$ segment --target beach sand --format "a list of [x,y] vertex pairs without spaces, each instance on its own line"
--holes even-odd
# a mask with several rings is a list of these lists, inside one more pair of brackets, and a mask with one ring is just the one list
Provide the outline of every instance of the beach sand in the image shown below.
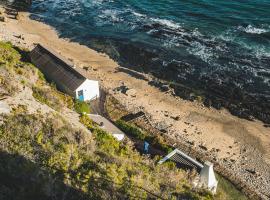
[[[264,127],[263,123],[259,121],[248,121],[232,115],[227,110],[218,110],[204,107],[200,102],[190,102],[174,96],[170,93],[161,92],[158,88],[149,85],[148,81],[136,77],[131,73],[127,73],[118,69],[119,65],[105,54],[99,53],[85,46],[58,37],[57,33],[52,27],[36,21],[30,20],[27,13],[20,13],[19,20],[9,19],[7,23],[0,22],[0,40],[10,41],[15,44],[30,49],[32,49],[36,43],[41,43],[49,46],[74,63],[77,68],[88,68],[87,73],[89,77],[100,81],[101,85],[105,88],[131,112],[141,111],[145,112],[152,125],[157,127],[163,125],[163,127],[168,127],[166,136],[189,144],[196,149],[207,152],[213,157],[222,165],[233,171],[247,182],[256,188],[256,190],[265,195],[270,195],[270,128]],[[125,85],[130,89],[127,94],[114,90],[116,88]],[[144,75],[150,80],[153,78],[149,75]]]

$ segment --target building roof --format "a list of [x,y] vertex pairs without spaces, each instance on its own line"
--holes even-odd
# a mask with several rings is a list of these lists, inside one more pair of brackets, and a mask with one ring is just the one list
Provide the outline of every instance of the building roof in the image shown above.
[[34,64],[43,72],[47,79],[56,83],[57,86],[61,86],[62,88],[68,92],[74,92],[87,78],[77,69],[73,68],[73,63],[63,57],[53,50],[40,44],[39,44],[31,51],[30,55],[32,63]]
[[160,159],[159,164],[161,164],[166,161],[169,160],[173,161],[178,165],[181,167],[186,168],[193,169],[197,169],[195,170],[200,171],[203,167],[203,165],[199,162],[187,155],[183,152],[178,149],[176,149],[170,153],[161,160]]
[[204,164],[204,165],[187,155],[178,149],[176,149],[170,153],[157,163],[161,164],[167,161],[168,160],[175,162],[177,166],[181,168],[192,169],[196,169],[200,174],[198,182],[194,181],[195,186],[197,187],[201,187],[209,189],[214,195],[216,192],[218,181],[217,181],[214,173],[213,164],[207,161]]
[[100,129],[101,128],[105,130],[110,133],[119,140],[122,140],[124,136],[124,133],[112,123],[110,121],[103,117],[99,115],[95,114],[88,114],[88,115],[90,118],[91,119],[96,123],[100,125]]

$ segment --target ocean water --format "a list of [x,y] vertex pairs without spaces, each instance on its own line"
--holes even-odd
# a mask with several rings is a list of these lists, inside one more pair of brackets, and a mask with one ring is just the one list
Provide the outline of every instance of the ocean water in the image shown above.
[[197,95],[201,95],[206,105],[211,105],[217,108],[225,107],[235,114],[250,119],[254,116],[270,124],[270,0],[238,0],[232,1],[218,0],[34,0],[30,10],[33,18],[45,22],[55,27],[61,37],[65,37],[89,46],[99,51],[105,52],[118,61],[122,65],[146,73],[150,73],[159,78],[170,82],[175,89],[177,95],[193,100]]

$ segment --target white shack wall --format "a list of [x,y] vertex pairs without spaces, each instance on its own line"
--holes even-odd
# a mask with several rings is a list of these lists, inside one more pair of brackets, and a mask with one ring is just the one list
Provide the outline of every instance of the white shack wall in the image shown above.
[[100,95],[99,86],[99,82],[97,81],[86,79],[76,90],[76,97],[78,100],[78,91],[84,90],[83,91],[84,97],[84,101],[88,101],[94,99],[94,98],[98,98]]

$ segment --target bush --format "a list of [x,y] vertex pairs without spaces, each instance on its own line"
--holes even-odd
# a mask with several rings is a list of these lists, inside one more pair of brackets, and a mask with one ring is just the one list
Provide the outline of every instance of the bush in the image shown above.
[[95,124],[94,121],[93,121],[86,115],[81,115],[80,117],[80,121],[87,129],[91,131],[95,128]]
[[9,67],[13,67],[16,63],[20,61],[21,57],[21,55],[13,48],[11,43],[8,43],[0,42],[0,65],[5,64],[5,66]]
[[117,126],[124,132],[140,140],[144,140],[148,142],[155,147],[167,153],[169,153],[174,150],[164,142],[161,137],[149,135],[136,126],[134,125],[132,125],[122,120],[117,120],[116,123]]
[[[19,106],[7,116],[2,116],[3,120],[0,126],[0,199],[11,199],[16,200],[27,199],[31,200],[38,199],[68,199],[72,200],[97,199],[160,199],[175,199],[179,194],[183,193],[183,185],[188,183],[189,178],[187,174],[171,165],[169,167],[165,165],[158,165],[152,160],[139,154],[138,152],[134,151],[132,146],[127,144],[118,142],[114,137],[98,127],[87,115],[82,115],[80,120],[86,127],[92,131],[92,134],[76,127],[66,121],[54,112],[43,115],[40,112],[29,114],[27,106]],[[44,81],[40,85],[36,82],[32,81],[33,95],[39,101],[45,103],[55,109],[62,109],[73,104],[72,98],[59,92]],[[137,134],[141,134],[141,130],[134,126],[130,130]],[[30,84],[33,79],[27,78],[32,75],[28,73],[24,78]],[[12,70],[5,70],[7,75],[10,72],[17,77],[21,77]],[[11,56],[5,60],[10,64],[15,57]],[[20,79],[10,79],[17,84],[20,84]],[[8,79],[1,73],[1,84],[3,78]],[[203,199],[199,193],[191,191],[197,194]],[[0,52],[4,50],[0,47]],[[2,58],[0,54],[0,63]],[[34,79],[38,79],[37,75]]]
[[32,87],[33,93],[33,97],[41,103],[45,104],[54,109],[58,111],[60,111],[65,107],[69,107],[67,108],[73,109],[74,105],[72,97],[69,96],[59,92],[55,88],[48,86],[44,85],[46,86],[34,86]]
[[117,120],[116,123],[117,126],[124,132],[138,139],[143,140],[146,138],[146,134],[137,127],[129,124],[122,120]]
[[77,113],[82,114],[89,114],[90,112],[90,105],[83,101],[76,100],[75,103],[74,107]]

